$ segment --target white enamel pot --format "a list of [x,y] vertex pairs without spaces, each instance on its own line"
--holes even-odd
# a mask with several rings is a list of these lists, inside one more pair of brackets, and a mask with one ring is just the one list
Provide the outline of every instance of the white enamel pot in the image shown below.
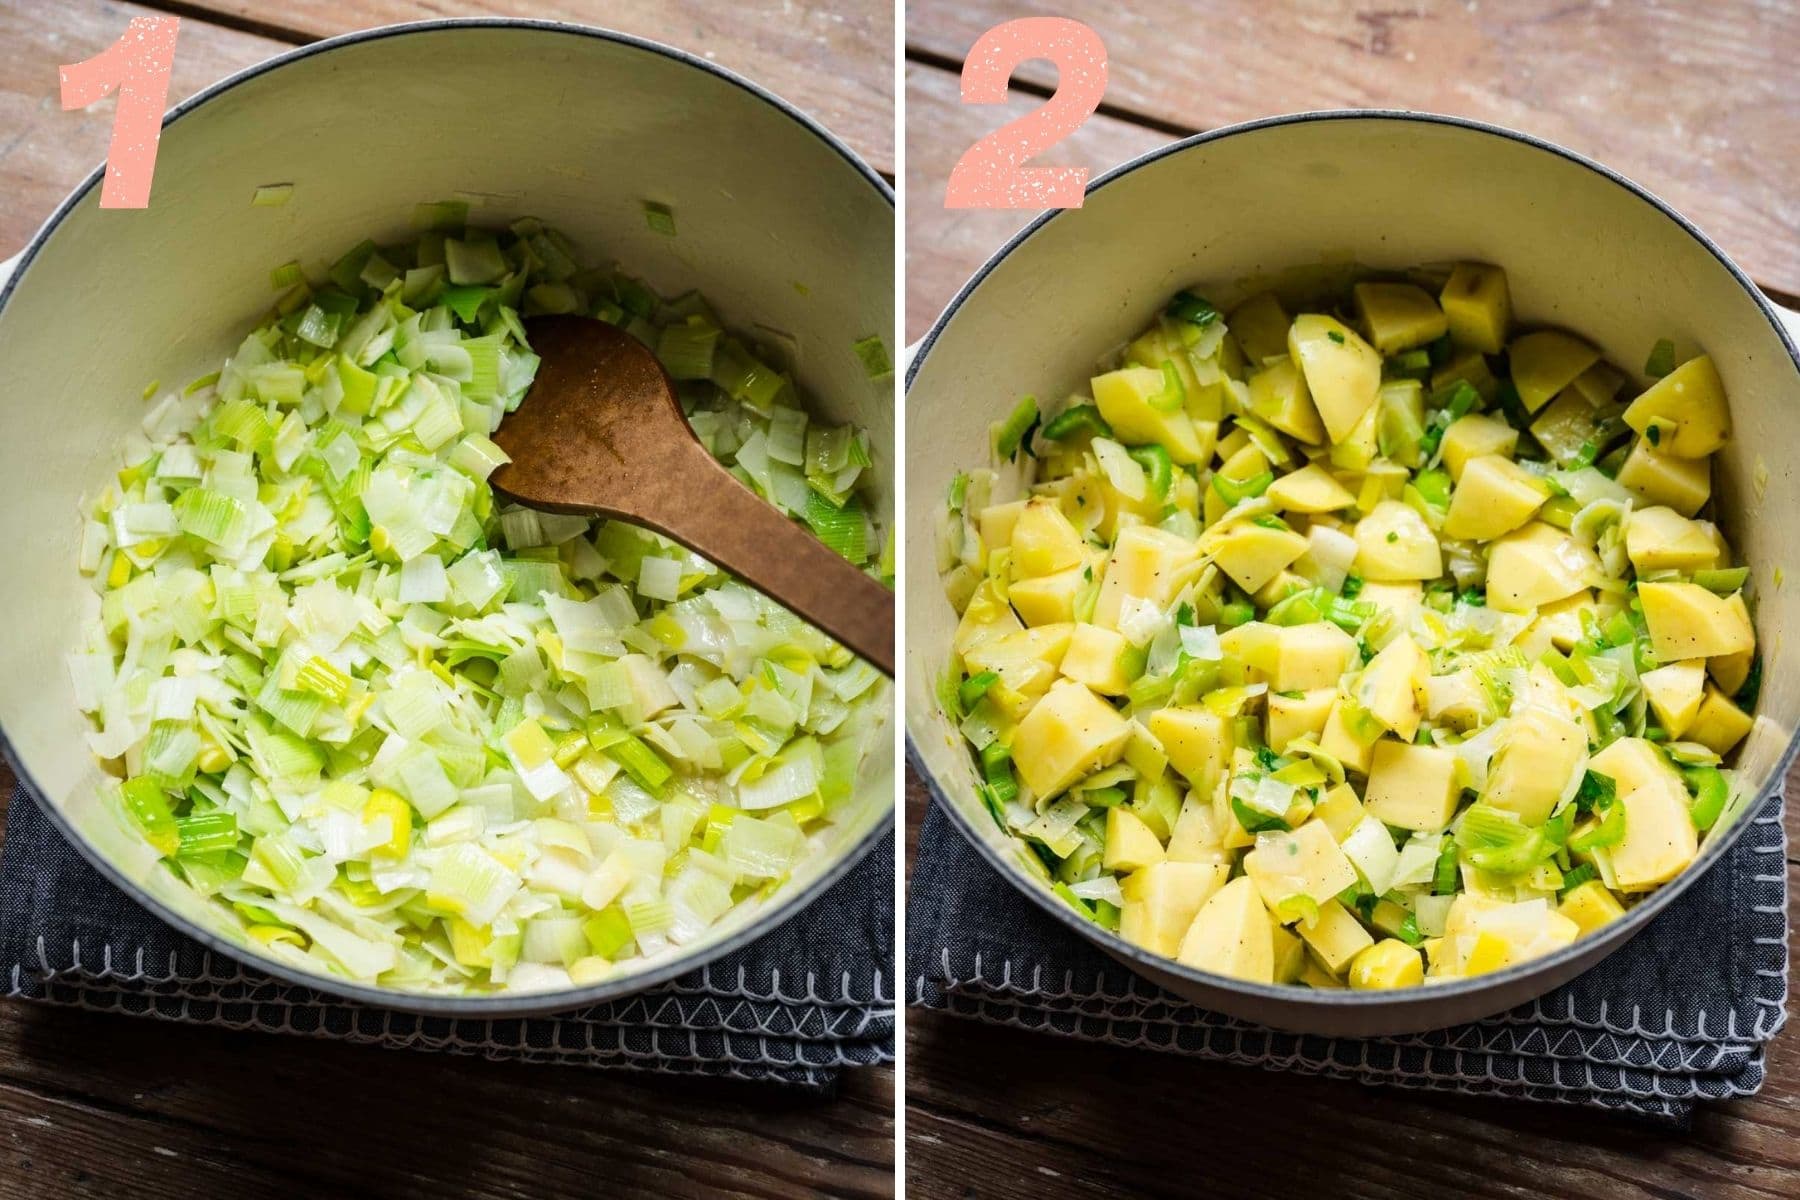
[[[96,597],[75,569],[81,496],[102,488],[145,409],[139,395],[152,379],[174,384],[213,370],[271,304],[269,270],[295,257],[315,269],[363,238],[404,239],[415,203],[478,194],[470,220],[494,225],[532,214],[566,231],[595,266],[618,262],[666,295],[700,287],[730,323],[787,332],[797,378],[828,420],[855,422],[871,431],[882,522],[893,519],[893,380],[869,381],[851,347],[857,339],[893,330],[893,192],[856,154],[787,102],[694,56],[638,39],[569,25],[521,21],[451,21],[377,29],[311,45],[228,78],[175,108],[166,118],[148,210],[101,211],[98,170],[63,203],[24,252],[0,296],[0,510],[5,513],[6,572],[0,572],[0,724],[14,769],[59,827],[105,876],[190,936],[272,975],[370,1003],[444,1015],[499,1016],[558,1010],[643,989],[742,946],[799,910],[851,867],[891,827],[896,768],[888,739],[878,738],[852,815],[767,903],[733,913],[702,941],[582,989],[475,997],[421,996],[301,972],[260,955],[219,908],[197,900],[99,798],[102,776],[88,751],[64,662]],[[679,227],[673,240],[647,227],[644,201],[669,204]],[[252,207],[255,189],[274,182],[294,185],[285,207]]]
[[[1772,574],[1800,542],[1800,366],[1779,314],[1720,249],[1666,204],[1606,168],[1529,136],[1462,120],[1401,112],[1329,112],[1278,118],[1220,130],[1167,146],[1114,170],[1090,186],[1084,207],[1041,216],[999,251],[956,296],[920,344],[906,377],[906,717],[910,755],[948,816],[986,859],[1048,913],[1149,980],[1211,1009],[1268,1026],[1323,1035],[1370,1036],[1446,1027],[1522,1005],[1577,976],[1642,929],[1727,851],[1784,777],[1800,712],[1800,680],[1787,635],[1800,635],[1800,589],[1774,587]],[[1461,257],[1503,264],[1523,320],[1565,325],[1596,341],[1613,361],[1634,368],[1659,337],[1672,337],[1684,358],[1703,347],[1717,362],[1732,401],[1735,435],[1714,472],[1717,516],[1754,573],[1764,680],[1756,725],[1740,751],[1739,765],[1757,800],[1686,872],[1601,933],[1552,956],[1484,977],[1395,992],[1369,993],[1248,984],[1188,968],[1140,949],[1077,915],[1032,874],[979,800],[971,756],[932,698],[957,622],[935,572],[935,530],[953,473],[989,462],[989,426],[1023,394],[1057,397],[1083,386],[1095,362],[1146,324],[1175,289],[1196,284],[1222,303],[1244,293],[1246,281],[1324,262],[1398,268]],[[998,500],[1027,482],[1004,474]]]

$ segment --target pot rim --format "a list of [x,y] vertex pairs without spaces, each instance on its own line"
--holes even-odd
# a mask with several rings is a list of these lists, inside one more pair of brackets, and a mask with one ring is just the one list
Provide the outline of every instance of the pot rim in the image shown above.
[[[108,881],[168,925],[207,948],[285,982],[372,1006],[433,1016],[483,1018],[531,1016],[568,1011],[642,991],[701,968],[756,941],[804,909],[858,864],[894,825],[892,796],[886,814],[810,883],[779,898],[739,930],[713,944],[598,983],[563,990],[479,995],[436,994],[373,986],[297,969],[192,923],[128,877],[88,843],[34,779],[4,727],[0,725],[0,753],[13,768],[19,784],[67,841]],[[467,29],[522,29],[598,40],[661,56],[732,84],[792,120],[842,158],[892,210],[895,194],[885,179],[820,122],[774,92],[730,70],[684,50],[638,36],[571,22],[521,18],[440,18],[387,25],[347,33],[299,46],[233,73],[176,104],[161,118],[162,129],[239,85],[315,55],[389,38]],[[56,208],[12,263],[12,273],[0,288],[0,318],[33,260],[67,217],[103,179],[106,164],[100,164]]]
[[[1601,952],[1580,974],[1632,938],[1729,852],[1780,792],[1800,746],[1800,725],[1796,728],[1770,777],[1728,830],[1703,849],[1693,863],[1597,936],[1582,937],[1557,952],[1488,974],[1397,991],[1318,990],[1291,984],[1259,984],[1193,968],[1145,949],[1081,916],[989,844],[964,812],[948,800],[945,787],[928,768],[909,725],[906,738],[907,760],[925,783],[932,798],[980,855],[1041,909],[1135,971],[1171,976],[1203,988],[1281,1004],[1342,1010],[1429,1006],[1439,999],[1462,999],[1500,991],[1539,975],[1554,976],[1580,958]],[[1377,108],[1306,111],[1233,124],[1170,142],[1109,169],[1087,184],[1086,195],[1165,158],[1211,142],[1279,127],[1330,121],[1387,120],[1453,128],[1518,143],[1584,167],[1651,206],[1709,252],[1753,300],[1787,352],[1796,373],[1800,375],[1800,351],[1767,297],[1713,240],[1667,202],[1619,172],[1547,139],[1483,121],[1429,112]],[[1079,209],[1042,212],[1003,244],[956,293],[917,345],[904,376],[908,392],[935,342],[978,287],[1009,256],[1047,224]]]

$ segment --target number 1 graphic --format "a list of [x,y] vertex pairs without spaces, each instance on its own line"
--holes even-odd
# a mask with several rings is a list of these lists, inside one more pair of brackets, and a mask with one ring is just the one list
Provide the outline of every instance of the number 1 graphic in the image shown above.
[[106,163],[100,208],[139,209],[148,207],[163,113],[170,84],[179,19],[171,17],[134,17],[120,38],[100,54],[79,63],[59,67],[61,107],[66,110],[88,107],[116,90],[119,96]]

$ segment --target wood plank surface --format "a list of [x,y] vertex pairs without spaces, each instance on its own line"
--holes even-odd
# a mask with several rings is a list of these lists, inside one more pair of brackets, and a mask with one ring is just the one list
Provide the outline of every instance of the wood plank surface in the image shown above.
[[[1418,1093],[1220,1064],[991,1026],[934,1012],[906,1010],[906,1173],[911,1200],[1052,1200],[1113,1195],[1254,1197],[1283,1200],[1302,1195],[1413,1200],[1582,1196],[1583,1200],[1754,1200],[1800,1196],[1800,1046],[1790,1033],[1771,1044],[1766,1088],[1756,1098],[1700,1107],[1691,1133],[1671,1133],[1625,1117],[1501,1099]],[[1788,805],[1790,928],[1800,928],[1800,804]],[[927,801],[924,784],[909,771],[907,801],[909,871]],[[1800,795],[1799,764],[1789,774],[1789,795]]]
[[[513,1063],[184,1026],[7,1001],[0,1003],[0,1200],[73,1196],[248,1200],[293,1196],[446,1197],[885,1197],[894,1192],[895,1074],[886,1068],[847,1072],[835,1097],[811,1097],[753,1085]],[[201,5],[173,2],[148,8],[102,0],[0,0],[0,258],[18,252],[55,204],[105,156],[114,108],[111,98],[81,113],[60,111],[55,67],[87,58],[114,41],[132,16],[160,10],[183,16],[170,101],[299,43],[364,25],[441,16],[523,14],[601,24],[684,46],[755,79],[819,117],[878,168],[891,173],[893,156],[893,10],[866,0],[846,0],[831,13],[772,0],[725,6],[694,0],[529,5],[423,2],[232,4],[214,21]],[[0,837],[13,775],[0,765]]]
[[[1800,53],[1800,5],[1741,0],[1656,4],[1521,0],[1481,4],[1441,0],[1396,5],[1392,0],[1210,0],[1189,6],[1092,0],[916,0],[907,7],[908,58],[954,70],[979,33],[1002,20],[1034,13],[1074,17],[1092,25],[1109,47],[1109,82],[1104,113],[1139,121],[1134,140],[1077,134],[1075,158],[1099,170],[1140,152],[1146,133],[1169,137],[1262,116],[1319,108],[1401,107],[1470,116],[1534,133],[1605,162],[1661,195],[1700,224],[1765,287],[1800,295],[1800,93],[1793,80]],[[940,200],[944,172],[974,137],[998,125],[993,109],[960,109],[953,84],[919,83],[908,73],[908,181],[926,185],[908,211],[909,271],[918,282],[965,278],[986,254],[934,262],[959,246]],[[1054,67],[1040,61],[1020,66],[1013,89],[1044,94],[1055,84]],[[924,332],[914,314],[938,311],[955,287],[909,300],[909,338]],[[945,165],[921,180],[920,147],[931,147]]]

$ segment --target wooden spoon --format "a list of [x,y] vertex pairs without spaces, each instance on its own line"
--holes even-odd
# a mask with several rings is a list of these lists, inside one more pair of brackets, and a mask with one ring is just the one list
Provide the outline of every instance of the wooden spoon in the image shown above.
[[749,583],[827,633],[891,677],[894,672],[894,594],[741,484],[698,441],[680,408],[667,374],[649,349],[621,329],[593,318],[552,314],[527,321],[531,347],[543,360],[520,409],[506,417],[493,439],[513,460],[495,471],[489,481],[498,495],[534,509],[626,520],[665,535]]

